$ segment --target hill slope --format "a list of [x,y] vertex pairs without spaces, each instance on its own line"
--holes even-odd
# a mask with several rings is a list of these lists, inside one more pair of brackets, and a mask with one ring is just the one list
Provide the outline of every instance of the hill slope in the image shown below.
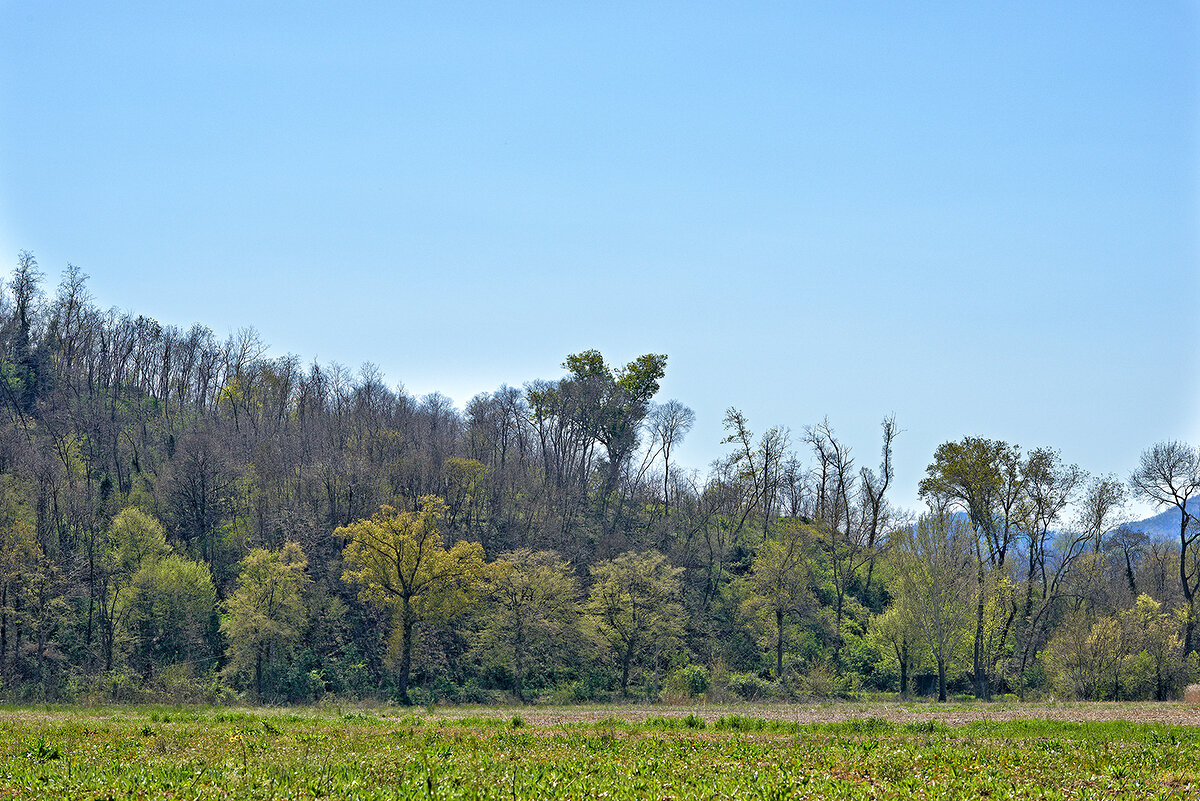
[[[1180,513],[1174,506],[1156,515],[1130,524],[1130,528],[1144,532],[1153,540],[1177,540],[1179,535]],[[1200,515],[1200,496],[1190,498],[1187,507],[1191,515]]]

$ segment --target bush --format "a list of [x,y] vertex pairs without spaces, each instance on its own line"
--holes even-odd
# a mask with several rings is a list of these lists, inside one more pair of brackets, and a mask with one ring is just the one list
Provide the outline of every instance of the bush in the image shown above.
[[727,684],[730,692],[747,701],[765,700],[771,698],[775,695],[775,688],[773,684],[752,673],[730,673]]
[[579,679],[559,684],[549,695],[549,702],[560,705],[608,700],[615,688],[615,679],[599,669],[585,671]]
[[838,690],[836,677],[833,671],[827,663],[821,662],[812,665],[800,684],[803,694],[819,698],[829,698],[834,696]]
[[704,696],[708,690],[710,682],[708,672],[704,667],[699,665],[690,664],[677,670],[669,676],[663,686],[663,695],[669,700],[685,700]]
[[133,703],[143,700],[144,688],[140,680],[129,673],[117,670],[111,670],[103,679],[104,689],[112,702],[121,703]]
[[446,702],[456,704],[460,702],[461,698],[461,689],[453,680],[445,676],[438,676],[433,684],[432,693],[437,701]]
[[348,665],[343,670],[341,676],[343,691],[347,696],[355,700],[362,700],[371,692],[371,679],[370,674],[364,662],[359,661]]
[[458,695],[460,703],[477,704],[490,704],[496,702],[496,693],[483,687],[476,679],[470,678],[465,681],[461,687]]

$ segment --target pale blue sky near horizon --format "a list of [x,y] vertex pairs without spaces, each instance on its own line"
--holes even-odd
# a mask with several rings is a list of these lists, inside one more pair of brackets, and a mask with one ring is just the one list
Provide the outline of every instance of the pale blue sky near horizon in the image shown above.
[[893,412],[903,433],[896,443],[897,502],[916,507],[916,487],[937,443],[971,434],[1052,447],[1091,472],[1128,475],[1142,449],[1158,439],[1200,440],[1200,9],[1195,2],[718,4],[322,3],[0,3],[0,269],[10,270],[20,249],[34,251],[52,286],[68,261],[86,271],[95,300],[181,326],[201,321],[221,336],[252,324],[275,352],[356,366],[368,360],[414,395],[440,391],[461,407],[475,393],[561,375],[564,355],[594,347],[615,363],[652,351],[670,356],[660,399],[679,398],[699,417],[679,459],[702,471],[723,452],[721,422],[726,407],[742,409],[755,432],[787,425],[798,448],[803,427],[827,417],[865,466],[878,463],[879,420]]

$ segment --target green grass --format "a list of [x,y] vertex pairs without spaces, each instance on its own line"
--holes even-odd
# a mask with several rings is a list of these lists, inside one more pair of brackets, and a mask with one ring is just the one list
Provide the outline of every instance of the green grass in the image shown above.
[[728,714],[709,722],[697,715],[653,716],[640,723],[612,717],[584,725],[537,726],[512,709],[453,719],[394,710],[233,710],[193,708],[5,708],[0,711],[0,798],[285,798],[476,799],[903,798],[1174,799],[1200,796],[1200,728],[1122,722],[1086,723],[1028,720],[947,725],[940,723],[894,723],[876,716],[812,725]]

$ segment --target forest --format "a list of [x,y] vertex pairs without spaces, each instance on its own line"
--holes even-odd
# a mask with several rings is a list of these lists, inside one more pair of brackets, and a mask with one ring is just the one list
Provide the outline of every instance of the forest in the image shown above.
[[[924,510],[902,510],[891,500],[893,450],[902,428],[884,416],[875,454],[852,454],[828,418],[796,429],[750,421],[734,407],[724,416],[726,455],[701,472],[674,461],[695,415],[683,402],[657,398],[669,358],[651,353],[614,365],[596,350],[566,355],[557,376],[477,395],[460,411],[440,393],[417,398],[387,386],[379,371],[272,355],[251,327],[222,339],[199,323],[186,330],[93,303],[83,271],[69,265],[57,287],[48,287],[34,255],[22,251],[0,297],[0,690],[8,700],[312,703],[326,696],[423,704],[460,703],[857,698],[879,693],[1098,699],[1171,699],[1199,679],[1195,597],[1200,587],[1200,521],[1188,501],[1200,492],[1200,448],[1183,442],[1149,443],[1128,476],[1091,475],[1055,450],[974,437],[945,441],[932,455],[920,487]],[[1180,514],[1177,534],[1153,538],[1128,524],[1133,499]]]

